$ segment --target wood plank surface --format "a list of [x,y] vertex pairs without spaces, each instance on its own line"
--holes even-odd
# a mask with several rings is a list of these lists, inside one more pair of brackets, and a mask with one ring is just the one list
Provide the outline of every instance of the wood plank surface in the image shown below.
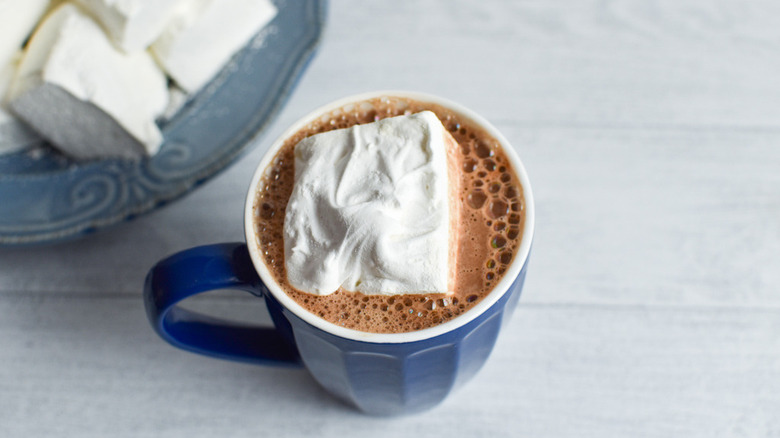
[[[395,437],[404,435],[481,437],[544,436],[600,437],[607,436],[664,437],[777,436],[780,426],[776,413],[780,410],[780,310],[579,305],[522,304],[498,342],[491,358],[480,373],[433,411],[399,419],[380,419],[362,416],[331,398],[304,371],[266,368],[201,357],[168,346],[148,329],[143,310],[133,298],[37,298],[16,296],[0,300],[0,337],[3,341],[3,365],[0,369],[0,422],[5,427],[4,436],[117,436],[183,437],[204,436],[356,436]],[[202,304],[223,314],[246,312],[247,301],[231,297]]]

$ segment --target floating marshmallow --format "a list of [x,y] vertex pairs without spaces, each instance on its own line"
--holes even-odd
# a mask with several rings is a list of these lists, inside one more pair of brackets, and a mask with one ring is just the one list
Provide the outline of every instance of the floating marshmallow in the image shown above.
[[427,112],[384,119],[373,123],[322,133],[303,140],[295,146],[295,184],[285,212],[284,233],[285,259],[288,280],[293,287],[312,294],[327,295],[341,288],[366,294],[442,293],[448,292],[450,241],[451,198],[448,171],[447,149],[454,147],[454,141],[433,113]]
[[180,4],[180,8],[158,40],[151,46],[151,50],[165,71],[185,90],[189,92],[197,91],[218,73],[235,53],[239,51],[250,39],[276,15],[277,8],[267,0],[198,0]]
[[11,109],[56,146],[72,156],[82,159],[106,157],[138,158],[143,155],[156,153],[162,141],[162,136],[154,120],[166,108],[168,96],[165,76],[146,52],[124,53],[116,49],[99,26],[76,6],[67,3],[60,6],[46,18],[33,35],[10,91]]
[[155,40],[159,37],[165,27],[171,19],[179,3],[194,4],[198,2],[190,0],[140,0],[77,0],[75,1],[89,11],[111,37],[117,46],[126,52],[132,52],[146,49]]

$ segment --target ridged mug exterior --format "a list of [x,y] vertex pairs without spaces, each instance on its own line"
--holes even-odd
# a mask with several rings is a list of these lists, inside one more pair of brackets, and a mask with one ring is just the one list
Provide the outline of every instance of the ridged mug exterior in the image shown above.
[[[513,313],[521,293],[526,274],[534,228],[534,206],[530,183],[524,168],[511,145],[490,123],[471,111],[455,103],[430,95],[404,91],[382,91],[347,97],[318,109],[296,122],[271,146],[258,167],[250,186],[245,207],[245,233],[250,256],[262,282],[260,288],[278,328],[283,327],[296,346],[304,365],[320,385],[340,399],[371,415],[396,415],[422,412],[438,404],[453,390],[472,378],[483,365],[491,352],[501,328]],[[412,332],[387,334],[362,332],[338,326],[311,314],[284,293],[276,283],[262,259],[253,221],[256,190],[276,152],[288,137],[322,115],[347,105],[384,96],[399,97],[438,104],[469,118],[496,138],[501,144],[521,183],[525,202],[525,220],[521,244],[505,275],[492,292],[473,308],[454,319],[430,328]]]

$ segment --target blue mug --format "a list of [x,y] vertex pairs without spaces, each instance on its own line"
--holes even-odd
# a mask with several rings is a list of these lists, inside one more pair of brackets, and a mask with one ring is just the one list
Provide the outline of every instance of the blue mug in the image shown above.
[[[438,404],[454,389],[469,381],[483,365],[491,352],[501,328],[509,319],[517,304],[524,282],[534,229],[534,205],[529,181],[524,168],[511,145],[490,123],[471,111],[455,103],[430,95],[409,92],[385,91],[353,96],[328,104],[296,122],[271,146],[258,167],[248,191],[244,214],[246,242],[216,244],[192,248],[173,255],[155,265],[146,278],[144,296],[147,313],[153,328],[165,340],[178,348],[214,357],[266,365],[305,367],[319,384],[336,397],[369,414],[387,416],[422,412]],[[255,194],[259,184],[277,151],[288,137],[324,114],[381,96],[395,96],[440,105],[474,121],[500,142],[521,183],[525,200],[525,218],[521,244],[512,262],[492,292],[476,305],[456,318],[423,330],[401,333],[369,333],[337,326],[307,311],[282,291],[263,262],[253,224]],[[224,289],[239,289],[264,299],[274,327],[259,327],[222,320],[190,311],[177,304],[195,294]]]

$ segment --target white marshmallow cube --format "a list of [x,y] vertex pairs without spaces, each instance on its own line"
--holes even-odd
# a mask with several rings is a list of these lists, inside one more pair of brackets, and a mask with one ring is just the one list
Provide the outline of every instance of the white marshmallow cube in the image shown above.
[[192,0],[76,0],[76,2],[89,11],[94,18],[101,24],[117,46],[126,52],[132,52],[144,50],[158,38],[171,19],[179,3],[197,3]]
[[17,119],[10,111],[6,97],[12,79],[17,67],[18,57],[24,42],[32,32],[49,4],[49,0],[0,0],[0,154],[10,153],[21,149],[38,138],[33,131]]
[[447,152],[449,135],[433,112],[427,112],[384,119],[376,122],[322,133],[304,139],[295,146],[295,184],[285,212],[284,227],[285,263],[289,282],[295,288],[315,295],[327,295],[341,288],[366,294],[448,293],[450,236],[450,195]]
[[0,69],[2,69],[10,63],[21,48],[23,43],[32,32],[36,24],[40,19],[49,4],[49,0],[0,0]]
[[179,10],[158,40],[151,46],[151,50],[164,70],[187,92],[196,92],[218,73],[236,52],[246,45],[252,37],[276,15],[277,9],[269,0],[193,0],[181,4]]

